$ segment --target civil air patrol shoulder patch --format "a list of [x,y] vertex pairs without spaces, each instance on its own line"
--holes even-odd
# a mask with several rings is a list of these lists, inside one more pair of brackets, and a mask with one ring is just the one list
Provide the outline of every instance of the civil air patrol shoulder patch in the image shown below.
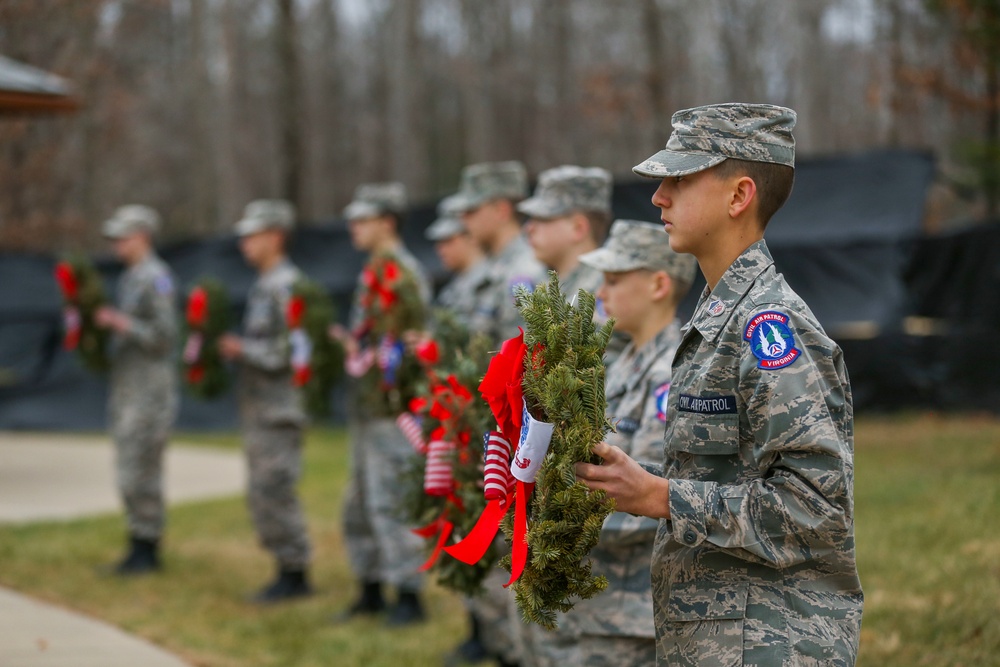
[[154,280],[154,287],[159,294],[166,296],[172,295],[174,289],[171,277],[167,274],[159,274]]
[[744,339],[750,343],[752,353],[759,360],[757,366],[762,369],[771,370],[783,368],[792,364],[802,353],[795,346],[794,337],[788,325],[789,315],[776,311],[764,311],[753,316],[747,325],[744,334]]
[[533,280],[530,276],[514,276],[509,280],[508,287],[511,295],[515,295],[517,287],[523,287],[529,292],[534,292],[535,284]]
[[667,419],[667,411],[669,396],[669,392],[671,384],[669,382],[661,385],[655,390],[654,395],[656,403],[658,420],[665,423]]

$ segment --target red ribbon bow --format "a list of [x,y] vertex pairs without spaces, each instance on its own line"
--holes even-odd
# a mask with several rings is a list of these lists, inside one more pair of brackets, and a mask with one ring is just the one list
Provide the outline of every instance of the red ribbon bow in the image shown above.
[[286,316],[287,324],[289,329],[296,329],[300,327],[306,310],[305,300],[300,296],[293,296],[289,301]]
[[65,301],[74,302],[78,299],[79,285],[77,278],[71,265],[67,262],[59,262],[55,268],[55,277]]
[[197,286],[191,290],[188,299],[186,314],[186,319],[189,326],[194,329],[200,329],[204,327],[207,318],[208,298],[207,293],[204,288]]

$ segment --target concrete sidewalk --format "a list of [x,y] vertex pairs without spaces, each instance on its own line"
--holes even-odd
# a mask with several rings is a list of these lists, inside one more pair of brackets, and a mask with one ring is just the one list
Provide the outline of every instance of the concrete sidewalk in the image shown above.
[[[70,519],[122,511],[115,489],[113,449],[107,438],[44,434],[0,433],[0,524]],[[100,621],[0,588],[0,667],[189,667],[185,662],[147,642]],[[245,486],[245,469],[240,451],[187,447],[180,443],[171,443],[166,458],[166,496],[169,504],[242,494]]]
[[116,627],[32,599],[0,587],[0,666],[10,667],[190,667],[187,663],[147,642],[127,634]]
[[[113,447],[108,439],[94,436],[69,436],[61,434],[27,434],[3,432],[0,436],[0,524],[70,519],[121,511],[121,503],[116,491]],[[165,495],[169,504],[237,495],[244,491],[246,471],[239,451],[186,446],[171,442],[165,460]]]

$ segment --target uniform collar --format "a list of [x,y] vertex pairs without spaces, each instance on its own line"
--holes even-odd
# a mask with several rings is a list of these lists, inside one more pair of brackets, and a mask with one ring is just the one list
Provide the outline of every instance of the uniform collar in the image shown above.
[[709,294],[707,285],[693,314],[690,326],[698,330],[705,340],[715,341],[731,319],[735,307],[743,298],[760,275],[774,263],[764,240],[760,240],[747,248],[728,268],[714,289]]
[[526,252],[533,253],[529,247],[523,233],[519,233],[502,249],[495,255],[495,259],[499,265],[509,260],[516,259],[520,255]]
[[291,265],[290,259],[286,256],[284,257],[267,271],[260,276],[261,283],[268,283],[274,280],[288,269]]
[[646,378],[651,367],[662,355],[672,347],[676,346],[680,337],[678,325],[676,319],[659,331],[655,337],[636,351],[633,343],[629,342],[620,355],[617,362],[622,372],[615,374],[614,385],[608,387],[609,395],[623,388],[630,391],[634,390],[636,386]]

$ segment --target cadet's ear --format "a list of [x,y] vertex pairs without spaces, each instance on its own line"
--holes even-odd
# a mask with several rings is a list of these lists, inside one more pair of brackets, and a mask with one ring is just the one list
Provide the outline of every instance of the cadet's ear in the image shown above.
[[673,291],[674,284],[672,278],[663,270],[652,272],[651,279],[651,286],[652,284],[651,296],[654,301],[663,301],[669,298]]
[[748,176],[741,176],[733,184],[730,196],[729,209],[729,214],[731,218],[738,218],[746,212],[756,200],[756,185],[752,178]]
[[576,211],[571,214],[573,238],[574,242],[579,242],[585,238],[591,236],[590,225],[589,219],[582,212]]

